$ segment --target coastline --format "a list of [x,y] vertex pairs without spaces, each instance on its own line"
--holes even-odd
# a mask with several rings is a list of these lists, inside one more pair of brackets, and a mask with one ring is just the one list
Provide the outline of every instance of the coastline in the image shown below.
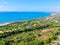
[[0,24],[0,26],[3,26],[9,24],[11,23],[3,23],[5,24]]
[[[21,19],[21,20],[20,17],[23,17],[24,15],[26,15],[27,13],[26,14],[22,14],[23,16],[17,15],[17,13],[21,13],[21,12],[18,12],[16,13],[14,12],[14,13],[12,12],[13,14],[16,14],[15,16],[13,16],[11,15],[11,16],[9,16],[7,15],[7,16],[5,15],[5,13],[7,14],[7,13],[10,14],[10,12],[9,13],[8,12],[4,12],[4,14],[2,13],[3,16],[2,17],[5,17],[6,19],[3,18],[3,20],[4,22],[0,21],[0,26],[3,26],[11,23],[14,23],[14,22],[30,21],[30,20],[34,20],[34,19],[41,19],[41,18],[45,18],[51,16],[51,13],[47,13],[47,12],[36,12],[36,15],[35,12],[34,13],[32,12],[27,14],[31,14],[29,15],[29,18],[26,18],[26,17]],[[34,17],[31,17],[30,15],[35,15]],[[38,16],[36,16],[38,14]],[[8,17],[7,19],[6,17]],[[13,19],[13,21],[11,21]],[[9,21],[8,23],[7,21]],[[15,18],[18,17],[18,18]],[[41,15],[43,15],[41,16]],[[10,17],[12,17],[10,18]],[[10,19],[8,20],[8,19]],[[17,19],[15,20],[15,19]],[[23,13],[23,12],[22,12]],[[25,12],[24,12],[25,13]],[[5,15],[5,16],[4,15]],[[17,16],[16,16],[17,15]],[[6,17],[5,17],[6,16]],[[15,16],[16,16],[16,17]],[[20,17],[19,17],[20,16]],[[13,18],[14,17],[14,18]],[[6,20],[6,21],[5,21]]]
[[[50,16],[40,17],[40,18],[32,18],[32,19],[28,19],[28,20],[21,20],[21,21],[12,21],[12,22],[1,23],[0,26],[4,26],[4,25],[7,25],[15,22],[31,21],[31,20],[35,20],[35,19],[41,19],[41,18],[45,18]],[[51,15],[50,15],[51,16]]]

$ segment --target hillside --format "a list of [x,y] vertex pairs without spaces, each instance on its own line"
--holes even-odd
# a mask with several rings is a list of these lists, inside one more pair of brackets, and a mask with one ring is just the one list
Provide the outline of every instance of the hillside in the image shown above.
[[28,20],[20,22],[15,22],[4,25],[0,26],[0,45],[53,45],[57,44],[57,41],[59,44],[60,40],[59,42],[60,38],[59,35],[60,37],[60,16],[57,14],[53,14],[55,15],[51,15],[51,16],[38,19],[33,19],[28,21]]

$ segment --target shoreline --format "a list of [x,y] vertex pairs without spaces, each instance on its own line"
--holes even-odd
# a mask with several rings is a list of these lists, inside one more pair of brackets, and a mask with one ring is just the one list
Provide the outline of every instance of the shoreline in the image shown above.
[[8,22],[4,23],[0,23],[0,26],[2,26],[10,24],[16,22],[28,21],[36,19],[47,18],[45,17],[53,16],[52,15],[41,17],[29,19],[17,21]]
[[[12,21],[12,22],[1,23],[0,26],[4,26],[4,25],[7,25],[16,22],[30,21],[30,20],[34,20],[34,19],[41,19],[41,18],[45,18],[50,16],[40,17],[40,18],[32,18],[32,19],[28,19],[28,20],[21,20],[21,21]],[[51,16],[51,15],[50,15]]]
[[3,23],[5,24],[0,24],[0,26],[2,26],[10,24],[11,23]]

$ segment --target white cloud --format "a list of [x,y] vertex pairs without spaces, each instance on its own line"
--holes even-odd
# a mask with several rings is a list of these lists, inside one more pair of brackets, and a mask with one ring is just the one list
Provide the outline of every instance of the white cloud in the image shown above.
[[8,2],[3,2],[4,4],[8,4]]
[[3,0],[1,0],[0,3],[0,10],[4,8],[4,6],[8,4],[8,2]]
[[0,7],[2,9],[4,6],[2,4]]
[[0,3],[0,5],[8,4],[8,2],[4,0],[1,0]]
[[60,12],[60,7],[56,7],[56,10]]

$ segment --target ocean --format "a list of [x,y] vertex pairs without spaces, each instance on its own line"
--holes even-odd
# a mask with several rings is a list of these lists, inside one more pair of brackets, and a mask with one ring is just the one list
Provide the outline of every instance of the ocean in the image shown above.
[[28,20],[39,18],[44,18],[42,17],[50,16],[52,14],[48,12],[0,12],[0,24],[6,23],[19,21]]

